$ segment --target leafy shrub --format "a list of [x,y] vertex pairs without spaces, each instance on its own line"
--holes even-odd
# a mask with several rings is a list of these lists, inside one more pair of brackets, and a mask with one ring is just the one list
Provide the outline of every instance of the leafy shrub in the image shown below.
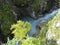
[[42,27],[38,36],[37,34],[36,37],[28,37],[30,36],[26,37],[26,39],[21,40],[21,44],[19,45],[47,45],[46,42],[46,33],[48,28],[47,23],[45,23],[40,27]]
[[20,21],[17,21],[17,23],[12,25],[11,27],[11,31],[13,28],[13,32],[12,32],[15,36],[15,38],[20,39],[20,40],[24,38],[30,30],[31,28],[31,27],[30,23],[22,21],[18,20]]
[[41,45],[40,42],[40,40],[38,38],[28,37],[27,38],[22,40],[21,42],[23,42],[19,45]]
[[6,44],[4,45],[16,45],[16,41],[18,41],[14,38],[11,40],[10,41],[8,37],[8,40]]

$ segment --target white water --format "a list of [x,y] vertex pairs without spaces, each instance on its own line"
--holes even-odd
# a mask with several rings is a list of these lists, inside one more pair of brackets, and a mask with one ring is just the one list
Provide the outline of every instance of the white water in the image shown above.
[[36,33],[37,33],[37,28],[36,27],[38,23],[43,21],[46,20],[47,20],[53,16],[59,11],[57,10],[55,10],[50,13],[48,14],[44,14],[46,15],[37,19],[34,19],[30,17],[26,17],[22,20],[30,22],[32,26],[30,32],[29,31],[28,35],[31,36]]

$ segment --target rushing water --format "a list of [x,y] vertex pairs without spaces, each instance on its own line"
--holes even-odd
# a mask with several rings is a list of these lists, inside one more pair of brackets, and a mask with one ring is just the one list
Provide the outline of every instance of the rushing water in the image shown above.
[[37,28],[36,27],[38,23],[43,21],[46,20],[47,20],[53,16],[59,11],[57,10],[53,10],[51,13],[45,14],[46,15],[37,19],[34,19],[30,17],[26,17],[22,19],[25,21],[26,21],[30,22],[32,26],[30,32],[29,31],[28,35],[31,36],[36,33],[37,33]]

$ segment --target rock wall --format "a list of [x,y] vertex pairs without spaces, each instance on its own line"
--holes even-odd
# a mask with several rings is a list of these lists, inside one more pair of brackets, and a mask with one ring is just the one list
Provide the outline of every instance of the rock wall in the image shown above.
[[10,4],[10,5],[12,8],[13,12],[15,12],[14,15],[18,14],[17,15],[17,17],[20,18],[27,16],[30,16],[34,18],[37,18],[41,16],[46,13],[51,12],[51,11],[60,7],[60,0],[3,0],[1,1],[0,2],[1,2],[0,5],[1,5],[5,2],[9,4]]
[[[60,7],[60,2],[59,2],[60,0],[13,0],[11,2],[13,2],[13,5],[16,6],[16,8],[18,8],[18,11],[21,17],[22,16],[23,17],[24,16],[25,17],[27,15],[27,16],[30,16],[34,18],[37,18],[43,15],[43,14],[50,12],[53,10],[56,9]],[[23,16],[22,15],[23,15]]]

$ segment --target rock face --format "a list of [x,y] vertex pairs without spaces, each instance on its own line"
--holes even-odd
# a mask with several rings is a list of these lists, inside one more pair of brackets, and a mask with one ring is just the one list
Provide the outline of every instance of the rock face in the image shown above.
[[55,16],[54,16],[52,20],[48,21],[48,30],[46,34],[47,41],[48,40],[55,40],[57,44],[60,44],[60,8],[58,12]]
[[[56,9],[60,7],[60,3],[59,0],[11,0],[7,2],[12,2],[10,3],[14,5],[11,6],[15,6],[13,9],[17,11],[15,12],[20,15],[17,16],[21,15],[20,16],[22,17],[25,16],[23,17],[28,16],[30,16],[34,18],[37,18],[41,16],[46,13],[50,12],[54,9]],[[14,9],[15,7],[17,8],[15,9]]]

